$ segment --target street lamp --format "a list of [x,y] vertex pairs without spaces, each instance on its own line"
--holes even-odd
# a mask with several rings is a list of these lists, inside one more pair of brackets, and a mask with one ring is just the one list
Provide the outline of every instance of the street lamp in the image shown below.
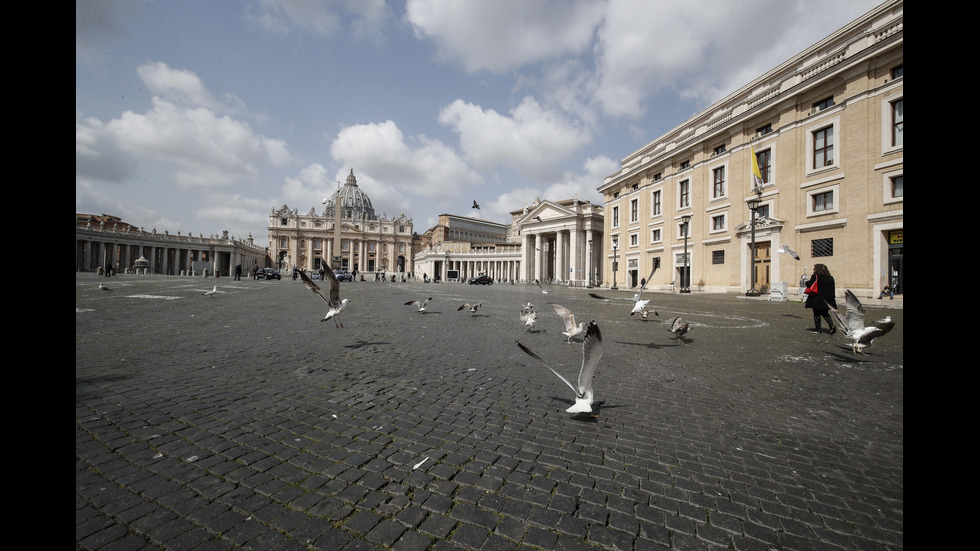
[[617,271],[618,267],[618,257],[617,253],[618,247],[618,240],[613,240],[613,256],[612,269],[614,278],[612,286],[609,288],[612,290],[617,290],[618,288],[616,280]]
[[680,293],[690,293],[690,275],[688,257],[689,223],[693,215],[688,214],[682,216],[682,226],[684,229],[684,271],[681,278],[681,286]]
[[750,289],[745,296],[753,297],[760,296],[761,293],[756,289],[756,269],[755,256],[756,252],[755,243],[755,236],[756,216],[761,204],[761,198],[757,196],[747,201],[747,205],[751,212],[750,233],[751,244],[750,249],[750,278],[751,282]]
[[587,271],[588,283],[587,288],[593,288],[592,269],[592,249],[593,243],[590,239],[588,242],[588,262]]

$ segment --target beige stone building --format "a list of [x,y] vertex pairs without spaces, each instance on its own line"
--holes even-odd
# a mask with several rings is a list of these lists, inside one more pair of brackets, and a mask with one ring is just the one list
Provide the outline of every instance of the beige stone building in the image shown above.
[[[786,286],[790,295],[798,294],[801,275],[810,274],[814,263],[824,263],[835,277],[839,293],[851,288],[861,296],[876,295],[889,280],[903,292],[903,170],[903,0],[886,2],[786,62],[759,77],[622,160],[622,170],[606,178],[598,189],[604,196],[605,218],[604,271],[611,273],[616,260],[619,285],[634,286],[658,264],[650,285],[653,289],[738,293],[778,291]],[[784,245],[799,253],[801,260],[777,253]],[[758,184],[752,160],[758,165]]]
[[354,270],[360,273],[382,273],[399,276],[413,271],[413,222],[403,214],[397,216],[377,215],[368,196],[358,187],[352,169],[344,185],[324,202],[324,211],[318,214],[314,208],[303,214],[285,205],[270,212],[269,235],[270,253],[274,266],[282,270],[302,269],[318,271],[325,259],[330,259],[332,268]]
[[512,212],[512,238],[521,240],[521,278],[526,281],[536,281],[575,286],[601,285],[602,279],[603,223],[603,207],[574,197],[570,199],[554,201],[537,199],[520,211]]

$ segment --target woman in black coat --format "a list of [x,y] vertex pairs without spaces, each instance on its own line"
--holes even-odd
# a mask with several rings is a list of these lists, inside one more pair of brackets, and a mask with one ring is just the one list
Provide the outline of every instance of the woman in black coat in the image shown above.
[[814,332],[821,333],[821,318],[826,319],[830,328],[828,333],[832,334],[836,333],[836,328],[829,314],[829,307],[837,308],[835,297],[836,293],[834,279],[825,265],[816,263],[813,268],[813,274],[806,284],[807,289],[811,287],[816,280],[817,284],[817,293],[808,295],[804,307],[812,309],[814,322]]

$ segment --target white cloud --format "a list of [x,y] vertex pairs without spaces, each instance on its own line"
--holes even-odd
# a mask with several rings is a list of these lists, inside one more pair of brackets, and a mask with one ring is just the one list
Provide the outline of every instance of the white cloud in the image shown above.
[[470,104],[458,99],[440,111],[439,122],[451,128],[459,135],[462,150],[467,159],[482,168],[508,168],[527,177],[540,181],[556,177],[561,171],[557,168],[559,163],[569,158],[580,148],[591,140],[590,133],[581,125],[569,120],[557,113],[545,110],[532,98],[527,97],[507,116]]
[[441,59],[461,64],[469,72],[485,70],[497,73],[509,71],[533,63],[586,51],[590,48],[594,32],[602,17],[603,3],[590,0],[502,0],[475,2],[461,2],[453,0],[408,0],[405,19],[414,29],[417,37],[431,39],[437,45]]
[[408,141],[394,122],[390,121],[350,126],[343,129],[331,145],[330,151],[333,158],[354,170],[359,182],[363,175],[388,186],[393,186],[401,192],[422,195],[427,197],[458,196],[465,186],[481,184],[482,178],[468,166],[453,150],[441,142],[421,135]]
[[327,37],[339,34],[346,28],[351,28],[355,36],[368,36],[377,38],[381,36],[381,28],[388,15],[387,7],[384,0],[345,0],[329,2],[312,2],[308,0],[260,0],[246,7],[246,18],[254,22],[267,31],[276,34],[285,35],[300,29],[318,35]]
[[170,68],[167,64],[160,62],[143,64],[137,68],[137,74],[152,94],[172,103],[185,106],[215,108],[216,104],[213,98],[197,75],[190,71]]

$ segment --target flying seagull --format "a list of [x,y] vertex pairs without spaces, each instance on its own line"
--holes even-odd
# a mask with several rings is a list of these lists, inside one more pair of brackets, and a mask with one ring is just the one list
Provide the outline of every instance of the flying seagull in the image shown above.
[[532,329],[538,320],[538,316],[532,305],[529,303],[521,308],[520,319],[523,326],[527,327],[528,332]]
[[874,340],[885,335],[894,328],[895,322],[888,316],[873,323],[869,326],[865,326],[865,311],[863,306],[855,295],[849,290],[845,290],[845,297],[847,308],[846,316],[842,316],[838,310],[828,305],[834,319],[840,327],[846,339],[851,340],[852,353],[863,354],[863,349],[871,346]]
[[548,291],[543,288],[539,281],[536,278],[535,283],[539,288],[543,294],[548,294]]
[[790,248],[788,245],[784,245],[775,252],[780,253],[784,253],[788,254],[797,260],[800,260],[800,257],[798,253]]
[[464,309],[469,309],[471,315],[476,313],[478,308],[482,306],[482,302],[472,305],[468,304],[470,303],[465,303],[458,308],[457,311],[460,311]]
[[670,331],[675,334],[676,338],[683,340],[683,336],[689,331],[690,327],[690,323],[682,320],[680,317],[674,317],[671,321]]
[[212,297],[217,294],[217,286],[215,285],[212,290],[204,292],[203,295]]
[[108,287],[101,283],[100,283],[98,288],[101,290],[106,291],[112,291],[112,289]]
[[552,304],[553,309],[558,315],[562,317],[565,327],[565,331],[560,334],[567,337],[567,343],[571,343],[570,338],[580,335],[586,331],[586,323],[583,322],[576,324],[574,314],[566,308],[557,304]]
[[577,382],[574,386],[570,381],[560,374],[545,361],[519,342],[516,343],[523,351],[536,360],[540,362],[569,386],[575,394],[575,403],[565,411],[571,413],[592,413],[593,389],[592,382],[598,364],[603,352],[601,333],[597,324],[594,320],[589,323],[583,342],[583,360]]
[[542,222],[542,220],[540,216],[536,216],[532,219],[535,220],[539,222]]
[[[631,309],[630,316],[640,314],[643,319],[648,319],[648,312],[646,308],[650,301],[649,299],[642,299],[642,294],[647,284],[649,284],[659,265],[654,264],[650,273],[633,298],[634,304],[633,308]],[[653,313],[657,316],[659,316],[659,312],[655,311]]]
[[417,305],[419,312],[426,312],[426,303],[432,300],[431,296],[424,301],[420,302],[416,300],[406,302],[405,305]]
[[480,209],[480,207],[477,202],[476,199],[475,201],[474,199],[472,208],[475,209]]
[[339,281],[331,268],[327,263],[322,264],[326,277],[330,282],[329,295],[325,294],[303,271],[299,272],[304,285],[326,302],[328,306],[328,311],[321,322],[334,319],[335,323],[335,327],[343,327],[342,321],[340,321],[339,315],[349,303],[349,299],[340,300],[339,289]]

